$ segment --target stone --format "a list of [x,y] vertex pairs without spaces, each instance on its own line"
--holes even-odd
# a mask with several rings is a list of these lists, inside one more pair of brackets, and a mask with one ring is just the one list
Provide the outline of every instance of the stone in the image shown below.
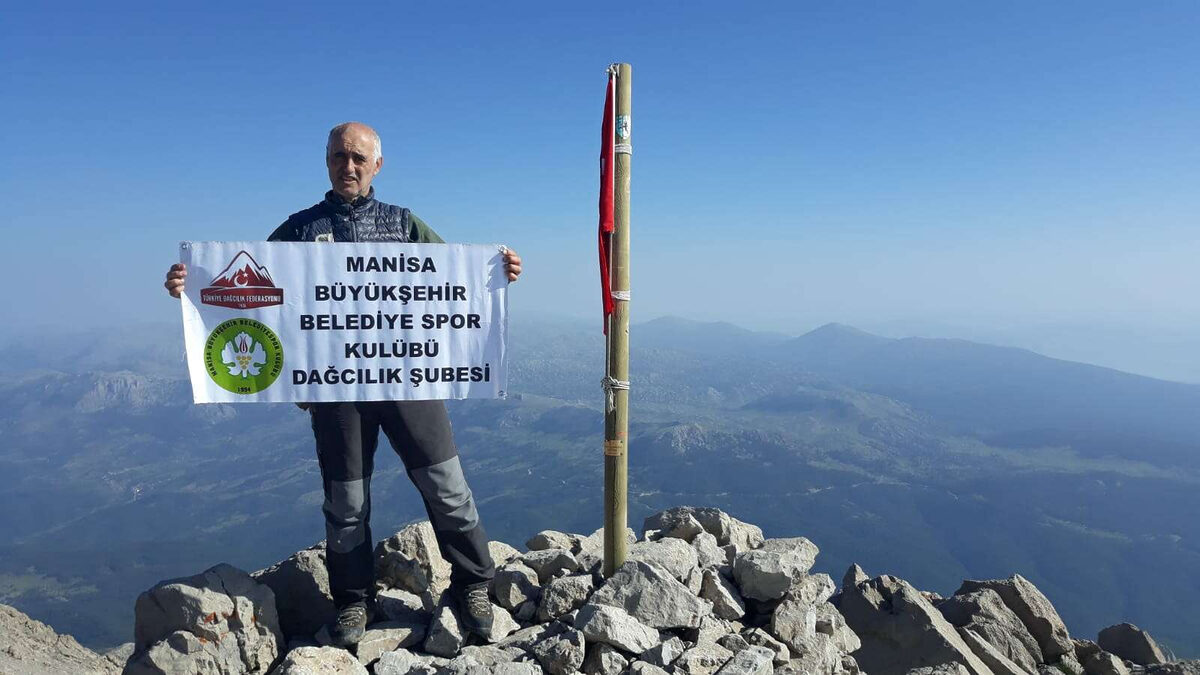
[[1094,653],[1078,659],[1083,666],[1086,675],[1130,675],[1130,670],[1122,659],[1111,653],[1097,649]]
[[377,544],[374,552],[376,579],[386,587],[395,587],[418,594],[428,591],[437,596],[449,586],[450,564],[441,557],[432,525],[427,520],[408,525],[395,534]]
[[493,596],[499,605],[511,610],[515,610],[522,604],[528,601],[537,602],[540,598],[542,589],[537,572],[519,561],[512,561],[497,570],[491,584]]
[[509,662],[498,664],[492,668],[491,675],[542,675],[543,671],[541,667],[536,663],[532,662]]
[[710,675],[716,672],[728,661],[733,657],[732,653],[714,642],[700,643],[684,651],[674,663],[672,673],[685,673],[689,675]]
[[859,564],[852,564],[848,569],[843,578],[842,583],[842,589],[856,586],[857,584],[869,581],[870,578]]
[[1048,599],[1031,583],[1018,573],[1010,578],[980,581],[965,579],[955,596],[986,588],[996,591],[1004,603],[1022,622],[1037,642],[1042,654],[1041,663],[1055,663],[1061,655],[1073,653],[1073,646],[1065,624]]
[[642,661],[635,661],[630,664],[628,672],[631,675],[668,675],[667,671],[655,665]]
[[689,575],[697,568],[698,556],[694,548],[681,539],[669,538],[656,542],[638,542],[628,547],[626,561],[639,561],[658,565],[681,582],[685,582]]
[[866,672],[876,675],[904,674],[911,669],[942,664],[955,663],[965,666],[972,675],[987,675],[989,669],[964,642],[954,627],[914,588],[904,580],[887,574],[874,579],[844,588],[839,608],[848,625],[862,642],[862,647],[853,654],[859,666]]
[[700,596],[703,586],[703,571],[697,567],[692,569],[686,579],[683,580],[684,586],[695,595]]
[[621,566],[591,597],[590,602],[620,607],[646,625],[658,629],[698,627],[702,618],[711,615],[713,604],[696,596],[674,578],[656,566],[637,561],[630,561]]
[[836,591],[832,578],[822,572],[814,575],[806,575],[792,585],[785,597],[785,602],[791,601],[807,605],[816,606],[826,602]]
[[679,633],[682,638],[693,646],[702,643],[716,643],[719,638],[731,632],[736,632],[741,629],[732,627],[735,622],[729,622],[710,615],[702,618],[699,626],[691,628],[682,629]]
[[657,631],[643,624],[620,607],[592,604],[587,604],[580,609],[574,624],[587,641],[604,643],[633,654],[640,654],[659,644],[659,635]]
[[674,636],[641,653],[639,659],[653,665],[664,669],[668,667],[682,654],[686,647],[681,638]]
[[550,580],[542,590],[537,616],[538,621],[543,622],[549,621],[578,608],[584,604],[596,586],[592,575],[581,575],[563,576]]
[[964,666],[957,663],[946,663],[933,666],[926,666],[914,668],[906,671],[906,675],[969,675],[969,670]]
[[705,532],[703,527],[696,518],[689,513],[684,513],[678,518],[671,521],[666,529],[658,530],[653,537],[647,536],[648,539],[657,539],[676,538],[684,541],[690,543],[696,535]]
[[1062,655],[1053,666],[1059,673],[1063,673],[1067,675],[1085,675],[1085,670],[1083,666],[1079,661],[1075,659],[1073,653]]
[[286,644],[279,626],[274,594],[268,586],[256,582],[246,573],[222,562],[198,575],[165,581],[140,594],[135,604],[135,660],[150,672],[156,667],[168,672],[206,671],[225,673],[266,673]]
[[382,654],[373,666],[374,675],[435,675],[439,667],[429,657],[418,655],[404,649],[400,649]]
[[725,550],[719,546],[715,536],[707,532],[700,532],[690,542],[697,555],[697,564],[699,568],[720,567],[730,566],[731,562]]
[[720,618],[735,620],[740,620],[746,613],[746,608],[736,588],[715,570],[710,568],[703,571],[702,576],[702,582],[699,597],[710,601],[713,606],[713,613]]
[[390,621],[373,623],[368,627],[362,639],[358,644],[356,652],[360,663],[364,665],[369,665],[379,658],[382,654],[400,648],[407,648],[420,645],[427,635],[427,623],[423,621],[410,622]]
[[507,610],[493,603],[492,605],[493,613],[493,622],[491,630],[485,637],[486,641],[490,643],[495,643],[500,642],[521,628],[520,624],[517,622]]
[[520,551],[506,543],[498,541],[489,541],[487,546],[490,556],[492,557],[494,566],[498,568],[521,555]]
[[734,654],[735,655],[716,671],[720,675],[771,675],[773,671],[773,652],[767,648],[756,646],[750,646]]
[[1176,661],[1165,664],[1155,665],[1149,666],[1145,668],[1145,675],[1200,675],[1200,659],[1193,659],[1184,661]]
[[523,650],[508,648],[503,648],[496,645],[473,645],[463,647],[460,651],[460,656],[466,656],[487,667],[491,667],[501,663],[513,661],[515,658],[524,654]]
[[369,675],[368,670],[346,650],[333,647],[302,647],[288,653],[276,668],[271,671],[271,675]]
[[663,511],[646,518],[643,525],[643,531],[655,530],[660,533],[673,531],[683,523],[687,523],[689,519],[697,521],[705,531],[715,536],[719,545],[734,545],[738,551],[746,551],[756,548],[762,544],[764,540],[761,529],[756,526],[740,521],[715,508],[680,506]]
[[536,617],[538,605],[532,601],[528,601],[521,604],[514,613],[513,617],[520,622],[525,623],[531,623]]
[[435,611],[434,616],[429,626],[423,646],[423,651],[435,655],[450,658],[456,655],[465,643],[465,637],[463,629],[457,616],[449,605],[444,604]]
[[119,673],[133,651],[133,643],[127,643],[101,654],[82,646],[70,635],[57,633],[49,626],[28,616],[11,606],[0,604],[0,673],[43,675],[63,673],[91,673],[107,675]]
[[1130,662],[1143,666],[1166,663],[1167,659],[1161,649],[1150,635],[1133,624],[1121,623],[1106,628],[1100,631],[1097,642],[1100,648]]
[[616,649],[608,644],[600,643],[587,647],[582,670],[586,675],[618,675],[624,671],[629,661]]
[[326,549],[323,541],[313,546],[296,553],[284,560],[251,574],[254,580],[269,587],[273,591],[281,630],[286,641],[296,637],[311,637],[324,625],[334,619],[336,611],[330,592],[325,559]]
[[831,638],[841,653],[852,653],[861,647],[861,642],[858,637],[846,623],[844,618],[838,610],[829,601],[816,606],[816,617],[815,628],[817,632],[827,635]]
[[578,563],[570,551],[563,549],[547,549],[524,553],[518,560],[537,573],[539,583],[543,585],[561,572],[573,573],[579,571]]
[[1025,675],[1030,672],[1008,658],[998,649],[969,628],[958,627],[958,631],[960,636],[967,645],[984,664],[996,675]]
[[1016,614],[1007,606],[996,592],[990,589],[956,595],[938,602],[936,607],[950,623],[959,628],[968,628],[997,649],[1007,658],[1028,672],[1035,672],[1037,665],[1041,660],[1041,649],[1036,640]]
[[782,598],[794,582],[802,578],[811,568],[818,552],[817,547],[804,538],[786,540],[776,540],[784,543],[768,548],[764,543],[764,548],[740,553],[733,562],[734,576],[743,597],[764,601]]
[[386,620],[408,622],[423,621],[427,623],[431,616],[434,604],[430,595],[418,595],[399,589],[385,589],[376,594],[376,617]]
[[816,624],[817,614],[816,609],[813,605],[794,598],[788,598],[776,608],[772,614],[767,627],[768,632],[788,646],[794,654],[801,651],[807,643],[806,640],[816,634]]
[[571,627],[559,622],[555,622],[550,624],[536,624],[514,632],[499,642],[497,646],[506,649],[519,649],[523,651],[529,651],[533,645],[543,640],[561,634]]
[[751,646],[761,646],[767,648],[773,652],[773,663],[777,668],[791,661],[791,653],[789,647],[769,634],[764,629],[755,627],[742,635]]
[[730,633],[717,638],[716,643],[727,649],[736,655],[743,650],[752,646],[743,635],[735,633]]
[[583,536],[551,530],[542,530],[526,541],[526,548],[530,551],[553,549],[563,549],[574,552],[580,547]]
[[549,637],[533,645],[531,651],[543,668],[552,675],[565,675],[581,668],[585,657],[585,642],[582,633],[573,629],[568,629],[560,634]]

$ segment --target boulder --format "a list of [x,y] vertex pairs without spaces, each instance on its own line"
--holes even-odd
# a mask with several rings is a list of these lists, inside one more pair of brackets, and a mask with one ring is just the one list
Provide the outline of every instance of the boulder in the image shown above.
[[667,671],[655,665],[642,661],[635,661],[630,664],[628,671],[629,675],[668,675]]
[[685,582],[698,565],[698,556],[694,548],[680,538],[669,538],[656,542],[639,542],[629,546],[626,561],[639,561],[658,565],[681,582]]
[[450,564],[441,557],[433,529],[429,521],[421,521],[406,526],[390,537],[378,543],[374,551],[376,576],[377,581],[386,587],[394,587],[418,594],[428,591],[437,596],[449,586]]
[[700,643],[684,651],[676,660],[672,668],[672,673],[684,673],[688,675],[710,675],[716,672],[734,655],[728,650],[714,642]]
[[252,578],[270,588],[274,593],[277,613],[285,640],[296,638],[310,638],[324,625],[331,622],[337,612],[330,593],[325,557],[326,551],[323,541],[271,566],[253,573]]
[[1030,672],[1006,657],[1001,651],[992,645],[979,635],[970,629],[959,627],[958,631],[963,640],[983,663],[988,666],[995,675],[1025,675]]
[[489,541],[487,545],[489,553],[493,561],[495,567],[499,567],[520,556],[522,554],[516,548],[506,543],[498,541]]
[[998,650],[1007,658],[1028,672],[1035,672],[1038,664],[1041,660],[1041,649],[1037,641],[1014,612],[1004,603],[999,594],[989,588],[956,595],[936,603],[937,608],[950,623],[959,628],[969,629]]
[[863,646],[853,654],[863,670],[874,675],[904,674],[911,669],[946,664],[962,664],[973,675],[988,675],[989,669],[963,641],[953,626],[914,588],[904,580],[889,575],[885,575],[843,589],[839,609],[849,626],[861,640]]
[[542,590],[537,572],[519,561],[512,561],[498,569],[492,581],[492,592],[494,597],[501,606],[514,611],[522,604],[528,601],[536,602],[540,598]]
[[722,568],[729,567],[732,563],[725,549],[719,546],[715,537],[707,532],[701,532],[692,539],[691,544],[697,555],[697,566],[703,569],[711,567]]
[[818,633],[802,640],[801,648],[794,652],[794,658],[783,668],[791,668],[791,672],[802,673],[832,673],[837,672],[842,662],[843,655],[839,653],[838,649],[829,636]]
[[619,607],[590,604],[580,609],[574,624],[588,642],[597,642],[604,643],[633,654],[640,654],[659,644],[659,635],[657,631],[645,625]]
[[427,594],[418,595],[399,589],[386,589],[378,592],[376,596],[376,607],[377,619],[406,622],[415,622],[419,621],[428,622],[435,605],[431,596]]
[[828,601],[816,606],[816,617],[815,630],[830,637],[841,653],[845,654],[853,652],[861,647],[861,642],[858,637],[846,623],[844,618],[838,610]]
[[1200,659],[1194,659],[1183,661],[1175,661],[1165,664],[1153,665],[1146,667],[1145,671],[1146,675],[1200,675]]
[[1142,666],[1166,663],[1167,659],[1161,649],[1150,635],[1133,624],[1121,623],[1106,628],[1099,632],[1098,643],[1100,648],[1121,658]]
[[714,615],[724,619],[737,620],[742,618],[746,613],[746,608],[736,588],[713,568],[703,570],[699,597],[712,602]]
[[1007,579],[983,580],[964,580],[955,596],[987,588],[995,591],[1004,603],[1022,622],[1037,642],[1042,654],[1041,663],[1056,663],[1061,656],[1073,653],[1073,646],[1065,624],[1048,599],[1030,582],[1018,574]]
[[[333,647],[302,647],[288,653],[280,664],[272,671],[270,675],[369,675],[367,669],[346,650]],[[190,671],[194,672],[208,672],[206,671]]]
[[695,520],[707,532],[715,536],[719,545],[734,545],[738,551],[746,551],[756,548],[762,544],[764,540],[761,529],[756,526],[742,522],[715,508],[680,506],[657,513],[645,519],[642,531],[671,532],[681,527],[688,528],[690,520]]
[[573,629],[568,629],[561,633],[547,638],[533,645],[530,651],[545,670],[553,675],[566,675],[581,668],[585,657],[585,642],[582,633]]
[[750,646],[738,652],[728,661],[716,671],[720,675],[771,675],[773,671],[773,652],[766,647]]
[[686,647],[683,641],[678,636],[673,636],[640,654],[640,660],[664,669],[668,667],[682,654]]
[[131,659],[129,673],[153,672],[157,669],[168,672],[266,673],[286,644],[279,626],[274,595],[270,588],[255,581],[243,571],[223,563],[195,576],[165,581],[142,593],[135,602],[135,654]]
[[440,667],[434,661],[434,657],[416,654],[404,649],[398,649],[390,652],[383,653],[374,664],[373,669],[374,675],[435,675]]
[[767,648],[773,652],[773,664],[777,667],[783,666],[791,660],[791,653],[789,647],[782,642],[776,639],[767,632],[761,628],[754,628],[742,634],[751,646],[761,646]]
[[491,630],[485,638],[490,643],[497,643],[505,639],[514,632],[520,630],[521,626],[507,610],[493,603],[492,607],[493,611],[493,622]]
[[563,549],[574,552],[578,549],[584,536],[552,530],[542,530],[526,541],[526,548],[530,551],[553,549]]
[[711,615],[713,604],[694,595],[677,580],[656,566],[636,561],[624,563],[592,596],[589,602],[619,607],[648,626],[659,629],[698,627],[702,618]]
[[384,653],[401,648],[408,648],[421,644],[426,637],[427,625],[424,621],[409,622],[390,621],[371,623],[358,645],[356,651],[360,664],[369,665],[375,661]]
[[624,671],[629,662],[618,650],[608,644],[600,643],[587,646],[585,658],[581,671],[587,675],[618,675]]
[[450,658],[457,654],[465,642],[465,634],[457,616],[449,605],[444,604],[435,611],[433,619],[429,626],[422,650],[430,654]]
[[574,573],[579,571],[579,566],[577,561],[570,551],[563,549],[544,549],[546,550],[531,551],[524,554],[517,560],[536,572],[540,584],[545,584],[552,578],[563,572]]
[[766,601],[783,597],[794,582],[802,578],[811,568],[818,552],[818,548],[805,538],[778,540],[776,545],[737,554],[733,566],[734,576],[743,597]]
[[776,608],[772,614],[767,628],[768,632],[788,646],[794,653],[798,653],[805,648],[807,639],[816,634],[816,625],[817,613],[814,605],[795,598],[788,598]]
[[595,582],[591,574],[583,575],[562,576],[549,581],[542,590],[537,616],[538,621],[546,622],[559,617],[582,606],[595,588]]

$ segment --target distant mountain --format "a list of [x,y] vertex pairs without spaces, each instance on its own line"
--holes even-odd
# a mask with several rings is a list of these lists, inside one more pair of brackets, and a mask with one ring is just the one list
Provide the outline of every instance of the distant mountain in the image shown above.
[[[839,576],[851,562],[912,580],[917,586],[951,594],[962,579],[1004,576],[1018,570],[1050,595],[1072,629],[1091,634],[1118,616],[1146,628],[1180,655],[1200,655],[1200,590],[1194,582],[1200,559],[1200,460],[1195,388],[1047,358],[1028,352],[954,340],[888,339],[833,324],[796,338],[747,331],[731,325],[661,318],[631,328],[630,521],[681,503],[715,506],[762,525],[769,537],[803,533],[822,546],[820,570]],[[178,326],[132,326],[86,334],[49,333],[0,343],[0,551],[0,599],[96,648],[127,641],[135,594],[160,579],[186,574],[222,560],[247,569],[262,567],[322,537],[320,480],[307,416],[291,405],[191,405]],[[600,375],[604,360],[599,322],[514,316],[510,333],[510,399],[450,403],[457,444],[491,536],[513,543],[542,528],[590,532],[599,527],[603,478]],[[424,508],[397,459],[381,444],[373,486],[373,524],[379,533],[424,516]]]
[[1194,466],[1200,459],[1200,386],[1170,382],[1099,367],[1050,358],[1026,350],[994,346],[953,339],[883,338],[834,323],[778,345],[779,357],[839,383],[901,400],[959,428],[1005,444],[1016,443],[1026,446],[1039,439],[1055,444],[1074,441],[1081,452],[1143,460],[1150,459]]

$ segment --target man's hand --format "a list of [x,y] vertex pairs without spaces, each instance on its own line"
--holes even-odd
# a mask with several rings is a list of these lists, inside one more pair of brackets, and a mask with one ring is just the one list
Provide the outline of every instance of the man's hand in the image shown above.
[[[164,286],[169,294],[174,298],[178,298],[183,294],[184,290],[185,279],[187,275],[187,266],[181,263],[176,263],[170,267],[165,279]],[[518,275],[519,273],[519,257],[518,259]]]
[[510,249],[506,249],[503,256],[508,282],[515,282],[522,272],[521,257],[514,251]]

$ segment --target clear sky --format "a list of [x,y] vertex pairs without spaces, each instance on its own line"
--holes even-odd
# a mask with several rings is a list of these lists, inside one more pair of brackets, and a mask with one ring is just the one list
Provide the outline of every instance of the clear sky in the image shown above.
[[[1012,343],[1030,345],[1040,327],[1080,327],[1074,344],[1105,325],[1124,337],[1091,361],[1200,381],[1200,4],[1178,2],[398,3],[335,5],[232,3],[27,3],[9,6],[0,24],[3,232],[0,260],[5,328],[74,322],[89,326],[177,316],[159,283],[181,240],[262,239],[289,214],[318,201],[328,186],[322,159],[325,132],[350,118],[373,124],[382,134],[386,166],[376,182],[379,198],[411,207],[449,241],[507,243],[525,256],[527,272],[511,296],[513,311],[591,315],[599,303],[594,260],[598,138],[606,64],[633,63],[633,309],[635,320],[670,314],[798,333],[830,320],[907,333],[1022,334]],[[1169,332],[1178,351],[1144,367],[1133,364]]]

